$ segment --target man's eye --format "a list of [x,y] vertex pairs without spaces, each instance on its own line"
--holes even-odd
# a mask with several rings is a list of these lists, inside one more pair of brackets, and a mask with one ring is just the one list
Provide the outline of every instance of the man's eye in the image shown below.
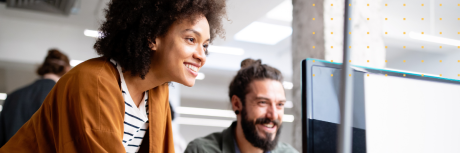
[[284,103],[279,103],[281,104],[277,104],[280,106],[284,106]]
[[265,101],[261,101],[258,103],[262,104],[266,104],[266,102]]

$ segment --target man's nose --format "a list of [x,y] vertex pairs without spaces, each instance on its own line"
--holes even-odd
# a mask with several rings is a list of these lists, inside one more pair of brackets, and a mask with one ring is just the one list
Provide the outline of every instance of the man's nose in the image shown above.
[[266,117],[271,120],[275,120],[278,119],[278,113],[276,107],[276,105],[271,105],[271,106],[267,108],[267,112]]

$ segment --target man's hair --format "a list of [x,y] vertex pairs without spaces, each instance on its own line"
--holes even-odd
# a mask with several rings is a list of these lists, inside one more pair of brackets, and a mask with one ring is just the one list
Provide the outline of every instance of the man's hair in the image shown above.
[[60,76],[64,75],[66,67],[70,67],[69,58],[64,54],[59,51],[60,50],[54,49],[50,49],[42,65],[41,64],[37,70],[37,74],[41,76],[42,76],[48,73],[52,73],[57,75]]
[[156,38],[164,35],[175,21],[189,20],[195,22],[199,14],[207,18],[210,28],[211,43],[216,35],[224,37],[224,30],[221,23],[222,18],[226,16],[225,4],[225,0],[111,0],[106,10],[105,8],[106,20],[99,29],[102,36],[95,42],[94,47],[99,55],[116,60],[121,65],[124,70],[130,71],[133,76],[137,75],[144,79],[150,68],[151,58],[154,51],[150,47]]
[[245,97],[249,92],[248,86],[252,81],[259,80],[269,79],[274,80],[281,82],[282,82],[283,78],[281,72],[277,69],[262,63],[260,59],[258,60],[254,60],[249,58],[244,60],[241,63],[241,68],[231,82],[229,88],[229,94],[230,102],[233,95],[235,95],[240,99],[244,108],[245,102]]

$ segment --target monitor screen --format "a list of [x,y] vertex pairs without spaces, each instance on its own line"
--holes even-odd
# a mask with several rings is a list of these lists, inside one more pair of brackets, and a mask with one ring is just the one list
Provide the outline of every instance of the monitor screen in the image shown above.
[[[337,149],[337,132],[340,121],[340,107],[339,96],[341,67],[341,63],[335,63],[313,59],[307,59],[302,62],[302,115],[303,137],[303,152],[314,153],[335,153]],[[409,80],[414,80],[419,82],[430,82],[441,83],[458,86],[460,85],[458,81],[435,77],[423,76],[419,74],[390,70],[369,68],[365,67],[353,67],[353,114],[352,153],[364,153],[369,151],[368,147],[375,147],[371,144],[377,145],[374,141],[370,142],[370,138],[368,129],[370,128],[366,121],[370,120],[374,121],[377,119],[369,119],[366,112],[369,112],[368,103],[383,96],[387,98],[392,97],[399,97],[391,92],[382,92],[382,90],[390,90],[391,86],[386,89],[376,90],[383,81],[381,77],[388,78],[396,78],[404,81]],[[417,92],[412,92],[408,94],[399,95],[410,99],[412,97],[417,96]],[[372,138],[380,138],[372,132]],[[392,114],[395,116],[400,116],[403,114]],[[439,95],[432,94],[435,98]],[[376,132],[384,136],[385,134]],[[375,110],[379,107],[373,107]],[[460,103],[460,99],[456,100]],[[373,110],[370,112],[378,112]]]

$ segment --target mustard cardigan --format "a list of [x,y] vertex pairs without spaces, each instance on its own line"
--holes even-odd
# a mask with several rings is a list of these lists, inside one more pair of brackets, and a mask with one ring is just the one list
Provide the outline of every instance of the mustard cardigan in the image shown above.
[[[115,153],[124,153],[126,152],[122,144],[125,106],[120,87],[120,82],[119,75],[116,68],[107,58],[100,57],[83,62],[64,75],[57,83],[48,95],[40,108],[2,148],[0,148],[0,153],[23,152],[31,152],[50,153],[54,152],[65,153],[100,153],[104,152]],[[149,90],[149,99],[148,103],[149,107],[149,129],[144,138],[139,152],[162,153],[174,153],[174,148],[170,110],[168,99],[168,83]]]

